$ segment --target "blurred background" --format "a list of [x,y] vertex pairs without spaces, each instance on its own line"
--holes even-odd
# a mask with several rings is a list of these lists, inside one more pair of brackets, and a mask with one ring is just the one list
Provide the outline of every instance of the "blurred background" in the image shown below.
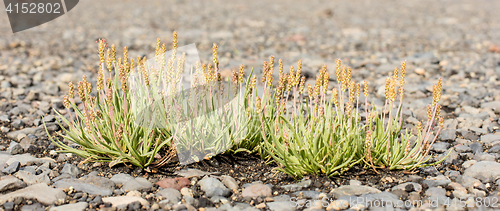
[[425,96],[427,87],[436,82],[438,77],[445,77],[445,87],[465,79],[476,79],[495,84],[500,73],[499,63],[500,25],[500,1],[436,1],[432,0],[416,1],[319,0],[305,1],[278,0],[274,1],[252,0],[211,1],[163,0],[120,1],[116,0],[83,0],[67,14],[43,25],[13,34],[6,13],[0,13],[0,76],[4,84],[1,88],[11,90],[11,94],[3,93],[0,98],[25,98],[31,90],[42,90],[39,97],[64,95],[68,81],[77,81],[84,73],[93,79],[98,66],[97,39],[102,38],[117,46],[120,55],[124,46],[129,46],[129,56],[153,54],[156,37],[167,43],[167,49],[171,48],[172,32],[178,31],[179,46],[195,43],[203,63],[211,62],[211,45],[217,42],[223,74],[244,64],[248,68],[255,67],[258,74],[263,62],[271,55],[284,60],[285,67],[295,64],[299,58],[303,60],[305,73],[313,77],[323,64],[328,64],[330,73],[334,71],[335,59],[341,58],[344,64],[352,66],[354,78],[358,80],[369,79],[382,86],[386,76],[403,61],[408,61],[409,76],[418,79],[413,83],[423,85],[413,89],[410,81],[407,94],[414,97]]

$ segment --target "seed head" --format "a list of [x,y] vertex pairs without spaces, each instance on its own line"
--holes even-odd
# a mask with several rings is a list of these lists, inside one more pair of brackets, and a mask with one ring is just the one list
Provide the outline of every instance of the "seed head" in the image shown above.
[[372,148],[371,147],[371,141],[372,131],[367,131],[365,139],[365,143],[368,149]]
[[445,118],[441,117],[439,119],[439,127],[444,128],[444,119]]
[[342,92],[345,92],[347,88],[348,84],[347,79],[346,66],[343,66],[341,74],[342,81],[341,79],[342,84],[341,89],[342,87]]
[[401,66],[401,79],[400,84],[402,87],[405,83],[405,79],[406,69],[405,70],[406,66],[406,61],[404,61]]
[[238,77],[239,79],[238,74],[235,69],[234,71],[233,69],[232,74],[232,82],[235,84],[239,83],[238,82]]
[[219,61],[218,60],[217,50],[218,48],[216,44],[214,42],[212,50],[213,56],[213,62],[216,70],[218,70]]
[[261,81],[264,85],[266,82],[266,78],[268,74],[269,69],[269,65],[267,61],[264,61],[263,64],[263,73]]
[[297,63],[297,73],[296,71],[294,86],[297,86],[299,83],[301,75],[302,67],[302,60],[299,60]]
[[177,43],[178,45],[177,38],[177,33],[175,30],[173,33],[173,49],[175,49],[176,50],[178,46]]
[[[104,83],[104,77],[102,69],[103,68],[99,68],[99,71],[97,81],[97,90],[100,91],[103,89]],[[102,63],[99,65],[102,67]]]
[[338,106],[339,106],[338,97],[338,92],[337,88],[333,88],[332,93],[333,91],[332,95],[332,99],[335,105]]
[[261,111],[261,98],[257,96],[256,100],[256,104],[257,112],[260,113]]
[[82,102],[85,102],[86,99],[85,94],[85,89],[86,83],[84,84],[85,83],[81,81],[79,82],[78,83],[78,93],[79,97]]
[[341,65],[341,61],[342,60],[338,59],[336,61],[336,73],[337,81],[340,85],[342,82],[342,78]]
[[241,65],[240,66],[238,78],[238,81],[240,84],[243,83],[244,71],[244,66],[243,64]]
[[436,108],[436,112],[435,115],[436,121],[438,119],[440,115],[441,105],[438,104]]
[[68,97],[69,96],[64,96],[64,100],[63,103],[64,107],[68,108],[69,110],[70,106],[70,101]]
[[417,127],[416,125],[418,132],[419,130],[419,134],[422,130],[422,123],[419,121],[418,120]]
[[113,62],[111,56],[111,49],[108,48],[107,50],[106,57],[107,55],[106,60],[106,66],[109,71],[113,70],[112,69],[112,64]]
[[299,86],[299,94],[302,95],[305,87],[305,76],[302,76]]
[[326,93],[328,89],[329,83],[329,73],[327,72],[325,72],[323,79],[323,93],[327,94]]
[[405,148],[405,156],[408,155],[411,145],[411,144],[410,140],[407,140],[407,144]]
[[69,82],[69,86],[68,84],[69,88],[69,96],[70,98],[74,98],[74,87],[73,82]]
[[281,58],[279,60],[279,74],[282,75],[283,73],[283,62]]
[[309,99],[312,100],[313,96],[313,89],[311,85],[312,84],[308,84],[307,89]]
[[351,73],[352,71],[350,67],[347,69],[347,80],[346,84],[350,84],[351,80]]
[[360,93],[360,84],[358,84],[360,83],[356,84],[356,97],[358,97],[359,99]]
[[134,73],[135,65],[134,59],[131,59],[130,62],[130,72]]
[[397,80],[398,78],[399,73],[399,69],[397,66],[394,70],[394,80]]
[[428,105],[427,110],[428,118],[428,122],[430,122],[432,118],[432,106],[430,105]]
[[391,82],[390,77],[388,77],[386,78],[385,89],[385,97],[388,101],[390,98],[390,86]]
[[367,81],[364,81],[364,95],[366,99],[368,95],[368,87],[369,89]]
[[104,51],[106,43],[105,40],[101,39],[99,39],[99,45],[98,50],[100,61],[100,63],[104,63],[105,62]]
[[355,103],[355,97],[356,85],[354,81],[353,80],[350,84],[349,91],[349,101],[353,103],[354,101]]
[[113,43],[111,46],[111,53],[112,63],[116,63],[117,62],[116,55],[115,45]]
[[112,87],[108,89],[106,93],[106,99],[108,106],[111,106],[113,103],[113,89]]

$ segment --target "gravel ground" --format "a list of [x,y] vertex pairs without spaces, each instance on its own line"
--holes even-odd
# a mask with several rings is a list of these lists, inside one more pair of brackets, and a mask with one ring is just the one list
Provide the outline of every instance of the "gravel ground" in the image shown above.
[[[0,18],[0,107],[0,209],[11,210],[191,210],[362,210],[396,209],[425,210],[430,209],[463,210],[467,209],[500,210],[500,121],[500,15],[500,1],[315,1],[238,1],[146,1],[84,0],[64,16],[38,27],[14,34],[10,30],[6,14]],[[262,61],[271,55],[284,60],[285,66],[303,60],[305,74],[313,75],[325,63],[332,69],[336,57],[353,68],[353,76],[357,81],[369,79],[373,90],[382,96],[385,76],[403,61],[407,61],[405,112],[408,124],[426,118],[425,105],[431,102],[431,86],[441,77],[443,81],[442,113],[446,115],[445,127],[432,150],[438,156],[453,151],[445,162],[435,167],[420,169],[418,173],[384,172],[380,175],[354,168],[342,177],[327,178],[314,176],[295,181],[251,155],[219,156],[212,160],[188,166],[170,166],[155,174],[123,166],[112,168],[97,164],[79,164],[81,159],[70,155],[53,153],[56,148],[48,140],[41,124],[43,115],[50,132],[58,131],[52,109],[62,109],[62,97],[67,91],[67,82],[77,82],[84,74],[95,81],[98,57],[96,39],[103,38],[119,47],[128,46],[131,57],[153,53],[156,37],[170,43],[173,30],[178,31],[179,45],[195,43],[203,62],[210,62],[212,42],[218,43],[221,68],[226,71],[243,64],[259,73]]]

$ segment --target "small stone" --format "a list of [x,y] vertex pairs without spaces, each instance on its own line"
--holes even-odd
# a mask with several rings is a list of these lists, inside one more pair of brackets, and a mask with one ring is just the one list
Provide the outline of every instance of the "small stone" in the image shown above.
[[330,203],[328,207],[326,209],[327,211],[336,210],[343,210],[348,208],[349,206],[349,201],[341,199],[339,199]]
[[259,209],[263,209],[267,206],[266,205],[265,203],[261,203],[257,205],[256,204],[255,208]]
[[469,147],[473,150],[471,151],[475,154],[484,152],[483,151],[483,147],[481,143],[473,142],[475,143],[470,144]]
[[222,196],[227,197],[231,195],[231,191],[228,189],[224,187],[224,188],[217,187],[213,187],[209,189],[204,194],[208,197],[218,196]]
[[140,197],[132,196],[118,196],[114,197],[108,197],[102,198],[102,201],[105,203],[111,203],[113,207],[126,207],[127,205],[137,201],[141,203],[144,207],[145,206],[149,207],[149,202],[144,199]]
[[181,195],[185,196],[189,196],[193,197],[193,191],[189,188],[184,187],[184,189],[183,187],[180,191]]
[[362,183],[360,181],[356,180],[350,180],[349,183],[349,185],[361,185]]
[[428,187],[433,187],[442,186],[444,187],[448,185],[451,181],[450,179],[443,175],[439,175],[435,177],[432,177],[423,181],[423,183],[428,185]]
[[238,189],[238,184],[236,180],[230,176],[223,175],[222,177],[221,175],[222,181],[222,183],[228,188],[232,190],[237,189]]
[[4,176],[0,177],[0,192],[4,192],[10,190],[15,190],[26,187],[26,184],[14,176],[8,175],[9,176]]
[[415,68],[415,73],[419,74],[420,75],[424,75],[425,73],[425,69],[421,68]]
[[117,185],[123,184],[124,183],[132,179],[134,179],[135,178],[131,176],[128,174],[121,173],[114,175],[109,179],[112,181]]
[[254,184],[242,190],[242,197],[258,197],[262,196],[267,197],[271,197],[272,195],[272,191],[270,187],[266,185],[262,184]]
[[12,174],[16,173],[19,170],[20,166],[20,162],[18,161],[14,161],[16,162],[11,163],[8,167],[2,170],[3,173],[8,174]]
[[162,197],[166,200],[168,200],[168,203],[174,204],[178,203],[181,198],[181,194],[178,190],[171,188],[167,188],[157,192],[156,195],[158,197]]
[[14,141],[11,141],[11,142],[8,148],[7,147],[7,152],[11,154],[12,155],[20,154],[23,153],[24,150],[20,144]]
[[200,189],[206,192],[207,191],[211,188],[216,187],[222,188],[226,188],[223,183],[218,180],[218,179],[211,177],[206,177],[198,182],[198,184],[200,187]]
[[439,135],[439,139],[443,141],[454,141],[456,138],[456,130],[454,129],[444,129],[446,130],[442,130]]
[[68,174],[74,176],[72,177],[77,177],[81,172],[81,170],[76,166],[72,164],[66,163],[65,163],[61,171],[60,170],[60,174]]
[[75,190],[85,192],[89,194],[107,196],[112,194],[114,189],[115,185],[110,179],[103,177],[97,176],[97,172],[91,172],[91,173],[78,179],[71,178],[67,179],[62,179],[58,181],[53,184],[55,187],[64,189],[66,188],[73,187]]
[[333,189],[330,193],[334,195],[334,196],[338,198],[343,196],[358,195],[364,194],[367,193],[380,193],[381,191],[375,188],[367,186],[357,185],[345,185],[347,186],[342,186],[338,188]]
[[292,211],[296,210],[296,207],[291,205],[290,201],[277,201],[275,202],[271,202],[267,203],[267,206],[269,210],[274,211]]
[[465,170],[464,173],[465,176],[469,176],[480,180],[485,183],[491,182],[495,181],[500,178],[500,163],[492,161],[480,161]]
[[83,211],[88,207],[88,203],[86,202],[79,202],[77,203],[69,204],[53,207],[48,210],[50,211]]
[[153,186],[147,179],[141,177],[137,177],[137,178],[130,180],[124,183],[122,189],[125,191],[132,191],[136,190],[141,191],[146,191],[150,190]]
[[281,188],[287,191],[296,191],[300,190],[304,188],[307,188],[311,186],[312,182],[311,180],[305,179],[307,180],[303,180],[298,183],[294,184],[292,184],[281,186]]
[[475,160],[467,160],[469,161],[464,161],[466,162],[462,163],[462,167],[467,168],[468,168],[478,162]]
[[167,178],[157,182],[156,184],[165,189],[168,188],[173,188],[177,190],[181,190],[184,187],[189,187],[191,183],[189,179],[183,177],[180,177],[176,178]]
[[202,170],[192,169],[184,169],[176,172],[175,173],[177,174],[188,179],[195,177],[200,178],[206,175],[211,175],[216,173],[212,173],[201,171]]
[[486,135],[482,135],[481,138],[481,142],[484,144],[490,144],[496,141],[499,141],[500,139],[500,135],[488,134]]
[[420,193],[422,190],[422,186],[420,184],[412,182],[406,182],[393,187],[392,190],[404,190],[408,192],[416,191],[416,192]]
[[60,189],[50,187],[43,183],[39,183],[4,195],[0,195],[0,204],[8,200],[13,199],[17,197],[22,197],[26,199],[35,199],[39,202],[45,205],[51,205],[57,202],[63,202],[66,196],[66,194]]

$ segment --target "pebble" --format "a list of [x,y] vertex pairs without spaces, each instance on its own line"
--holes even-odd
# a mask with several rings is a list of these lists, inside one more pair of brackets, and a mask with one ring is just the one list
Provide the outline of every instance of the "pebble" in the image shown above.
[[10,175],[6,175],[8,176],[4,176],[0,177],[0,192],[15,190],[26,187],[26,184],[22,181],[15,177]]
[[18,143],[14,141],[10,141],[12,142],[10,143],[8,148],[7,149],[7,153],[11,154],[12,155],[20,154],[23,153],[24,150],[23,150],[22,146]]
[[134,190],[143,191],[149,191],[153,186],[147,179],[140,177],[136,177],[138,178],[128,180],[124,183],[123,184],[122,189],[125,191],[136,191]]
[[35,199],[39,202],[45,205],[51,205],[57,202],[64,202],[66,195],[61,189],[53,188],[50,187],[46,184],[42,183],[38,183],[19,190],[2,195],[0,195],[0,204],[9,200],[13,199],[17,197],[22,197],[26,199]]
[[474,164],[468,168],[464,171],[464,176],[469,176],[480,180],[485,183],[491,182],[495,181],[500,178],[500,163],[492,161],[481,161]]
[[134,196],[118,196],[114,197],[108,197],[102,198],[102,201],[105,203],[111,203],[113,207],[122,208],[126,208],[127,206],[128,205],[135,202],[139,202],[144,206],[149,207],[149,205],[150,205],[148,201],[140,197]]
[[20,162],[18,161],[16,161],[14,162],[7,166],[9,167],[3,169],[2,172],[6,174],[12,174],[16,173],[19,170],[20,166]]
[[307,187],[311,186],[312,182],[311,180],[306,179],[304,180],[303,180],[298,183],[292,184],[281,186],[281,188],[287,191],[295,191],[302,190],[304,188],[309,188]]
[[65,188],[73,187],[75,190],[85,192],[89,194],[107,196],[112,194],[115,187],[115,185],[110,179],[102,177],[97,176],[97,172],[92,172],[85,176],[78,179],[71,178],[67,179],[62,179],[58,181],[53,184],[55,187],[64,189]]
[[254,184],[250,186],[243,189],[242,193],[242,197],[261,197],[259,196],[267,197],[271,197],[272,195],[272,191],[270,187],[266,185],[262,184]]
[[61,169],[60,174],[68,174],[74,177],[77,177],[81,172],[81,170],[76,166],[72,164],[66,163],[63,166],[62,171]]
[[375,188],[367,186],[357,185],[345,185],[347,186],[342,186],[338,188],[333,189],[330,193],[331,194],[338,198],[343,196],[358,195],[364,194],[367,193],[380,193],[381,191]]
[[189,187],[191,184],[190,180],[186,178],[182,177],[177,177],[179,178],[167,178],[157,182],[156,184],[163,188],[173,188],[179,190],[180,190],[185,187]]
[[216,187],[225,189],[226,188],[223,183],[218,180],[218,179],[211,177],[206,177],[199,181],[198,184],[200,187],[200,189],[206,192],[211,188],[212,188]]
[[88,204],[87,202],[79,202],[77,203],[69,204],[53,207],[50,208],[49,211],[83,211],[87,208]]

